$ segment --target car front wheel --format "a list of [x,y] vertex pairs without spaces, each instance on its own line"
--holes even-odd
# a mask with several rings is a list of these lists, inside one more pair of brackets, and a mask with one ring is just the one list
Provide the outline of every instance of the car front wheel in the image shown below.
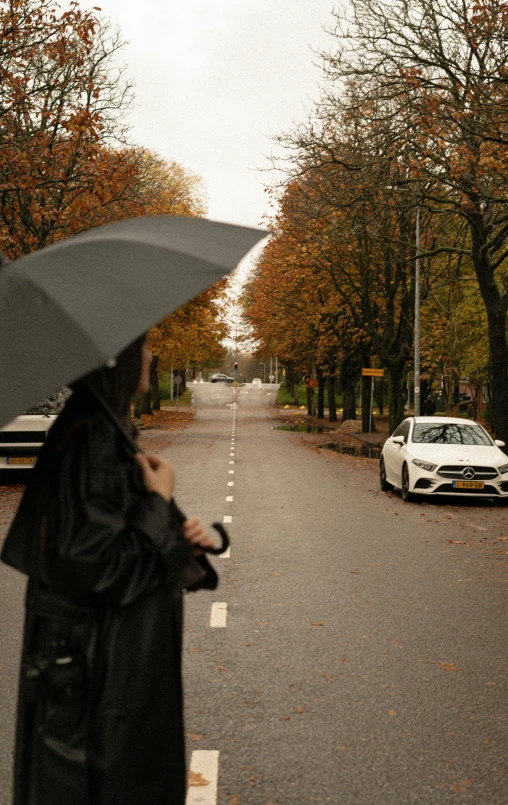
[[401,489],[401,493],[403,501],[410,501],[414,500],[414,496],[409,490],[409,472],[407,464],[404,464],[402,468]]
[[386,470],[384,460],[382,457],[380,460],[380,488],[382,492],[387,492],[393,490],[393,485],[388,482],[386,476]]

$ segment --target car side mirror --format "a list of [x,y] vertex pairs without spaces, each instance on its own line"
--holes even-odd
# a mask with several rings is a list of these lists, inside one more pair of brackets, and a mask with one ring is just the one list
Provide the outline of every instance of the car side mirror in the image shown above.
[[401,445],[405,444],[405,440],[404,436],[395,436],[394,438],[393,436],[392,442],[395,444]]
[[494,440],[496,446],[500,447],[501,448],[505,446],[505,442],[501,440],[496,440],[498,439]]

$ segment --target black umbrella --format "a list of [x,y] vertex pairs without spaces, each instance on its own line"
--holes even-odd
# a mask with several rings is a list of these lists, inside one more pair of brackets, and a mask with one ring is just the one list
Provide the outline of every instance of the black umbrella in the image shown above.
[[159,216],[127,220],[86,232],[31,254],[10,264],[0,272],[0,426],[55,390],[102,365],[155,323],[233,270],[249,250],[268,233],[264,231],[193,218]]

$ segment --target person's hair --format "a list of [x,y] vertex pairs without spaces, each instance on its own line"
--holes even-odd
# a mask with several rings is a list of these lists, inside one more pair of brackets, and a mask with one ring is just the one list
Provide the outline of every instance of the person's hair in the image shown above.
[[87,390],[97,394],[102,397],[123,424],[127,426],[130,421],[130,403],[138,385],[141,373],[142,359],[142,349],[147,334],[143,334],[118,354],[111,366],[105,365],[75,381],[70,386],[74,391]]

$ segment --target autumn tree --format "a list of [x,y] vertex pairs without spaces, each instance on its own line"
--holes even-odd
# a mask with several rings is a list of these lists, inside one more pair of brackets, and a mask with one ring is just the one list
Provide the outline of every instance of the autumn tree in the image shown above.
[[166,373],[173,369],[173,374],[179,373],[185,377],[185,368],[192,364],[204,366],[208,362],[220,362],[226,357],[226,349],[221,342],[226,338],[228,329],[222,313],[221,303],[227,281],[223,280],[202,293],[167,317],[151,330],[150,337],[151,349],[153,357],[151,367],[151,391],[140,406],[139,412],[150,413],[152,408],[160,409],[159,379],[162,373]]
[[323,58],[328,85],[320,110],[323,120],[333,121],[335,108],[343,103],[344,86],[353,82],[358,103],[368,122],[364,134],[367,143],[372,130],[385,129],[385,141],[399,154],[410,153],[412,172],[406,175],[407,183],[413,183],[420,201],[430,201],[438,211],[453,215],[468,226],[469,242],[464,251],[471,260],[487,316],[494,428],[498,437],[508,442],[508,347],[506,338],[508,245],[508,71],[508,41],[506,34],[508,7],[503,0],[392,0],[357,0],[335,11],[334,46]]
[[[115,217],[108,213],[113,201],[123,196],[133,173],[132,161],[114,149],[126,142],[125,113],[131,101],[131,88],[122,71],[114,66],[113,58],[123,43],[120,34],[99,18],[94,10],[82,10],[73,2],[65,13],[49,0],[11,0],[0,3],[0,68],[2,76],[2,93],[0,111],[0,245],[12,257],[21,255],[96,224],[98,206],[104,211],[103,222]],[[94,206],[87,201],[92,193],[95,200]]]
[[332,422],[336,420],[335,396],[337,379],[344,394],[343,418],[356,418],[356,402],[355,387],[361,371],[362,359],[352,360],[358,355],[362,340],[348,310],[326,272],[321,269],[321,255],[326,246],[326,226],[322,220],[309,221],[301,212],[301,204],[304,193],[299,183],[295,181],[289,185],[280,200],[279,209],[271,224],[272,229],[277,233],[266,246],[256,270],[246,288],[243,299],[245,314],[259,343],[259,354],[276,353],[285,365],[288,384],[297,403],[296,383],[302,373],[308,376],[314,373],[318,381],[318,415],[323,416],[324,387],[328,383],[329,415]]

